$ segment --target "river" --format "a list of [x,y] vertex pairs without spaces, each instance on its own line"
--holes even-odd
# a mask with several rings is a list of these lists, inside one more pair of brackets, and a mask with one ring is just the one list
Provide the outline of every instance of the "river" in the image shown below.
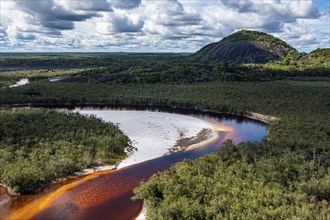
[[16,87],[24,85],[29,84],[29,80],[27,79],[20,79],[20,80],[16,82],[16,84],[10,86],[10,88]]
[[[132,190],[139,185],[141,181],[146,181],[154,174],[156,174],[168,168],[173,164],[186,158],[195,159],[201,156],[215,151],[220,148],[223,142],[230,139],[237,143],[245,141],[258,142],[262,140],[267,134],[267,125],[261,122],[241,117],[229,115],[195,112],[183,110],[176,113],[172,113],[179,122],[180,117],[191,117],[193,122],[196,119],[212,124],[217,133],[217,137],[211,141],[207,142],[201,146],[188,150],[173,153],[113,171],[104,171],[80,177],[70,178],[40,190],[36,194],[17,197],[8,195],[1,189],[0,196],[1,219],[5,218],[12,219],[112,219],[134,219],[140,213],[142,206],[142,200],[132,201],[131,198],[133,195]],[[105,118],[113,114],[113,109],[106,109],[102,110],[96,109],[75,109],[84,113],[91,111],[98,117]],[[165,109],[158,109],[151,114],[155,117],[159,116],[160,120],[164,120],[164,113],[159,111]],[[125,109],[121,112],[128,112],[129,117],[134,117],[134,111]],[[142,111],[135,111],[135,116]],[[131,122],[128,118],[127,123]]]

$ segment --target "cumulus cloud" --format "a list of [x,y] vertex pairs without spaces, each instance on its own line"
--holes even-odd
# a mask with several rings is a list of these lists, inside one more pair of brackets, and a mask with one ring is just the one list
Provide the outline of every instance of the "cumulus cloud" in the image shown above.
[[96,50],[127,50],[150,51],[195,51],[206,44],[219,40],[229,34],[241,29],[246,29],[262,31],[276,35],[301,50],[309,50],[313,47],[327,46],[329,30],[329,11],[320,13],[320,6],[311,0],[269,0],[265,1],[247,0],[214,0],[210,1],[184,0],[83,0],[79,1],[71,0],[45,0],[27,1],[13,0],[1,2],[1,18],[0,37],[1,47],[10,50],[30,49],[51,50],[55,49],[62,50],[66,48]]
[[314,18],[318,18],[320,15],[319,11],[316,6],[312,0],[294,1],[271,0],[267,1],[259,1],[247,0],[243,1],[239,0],[219,0],[222,7],[217,8],[223,13],[220,14],[219,19],[223,19],[223,23],[227,23],[228,26],[231,22],[235,25],[234,28],[245,28],[247,27],[253,29],[253,28],[265,31],[272,32],[277,32],[281,31],[285,23],[291,23],[296,22],[297,19],[302,18],[306,18],[310,19]]
[[202,21],[198,13],[191,11],[186,11],[183,6],[179,1],[175,0],[166,0],[168,1],[154,2],[151,3],[148,1],[145,10],[147,11],[151,21],[157,24],[165,26],[181,26],[196,25],[200,23]]
[[323,14],[319,19],[310,20],[308,19],[298,19],[295,23],[285,24],[282,32],[276,33],[275,36],[285,40],[285,41],[290,42],[290,44],[299,50],[308,52],[317,48],[330,48],[330,41],[329,34],[330,36],[329,21],[329,14]]
[[58,2],[58,4],[60,4],[65,8],[68,10],[76,10],[85,11],[104,12],[108,12],[112,11],[111,4],[105,0],[93,0],[76,1],[72,0],[62,1],[57,0]]
[[122,34],[128,33],[126,34],[140,32],[144,25],[144,22],[138,14],[127,13],[119,12],[113,12],[115,13],[107,14],[100,18],[96,18],[92,20],[95,24],[96,30],[98,33],[107,35],[123,33]]
[[255,11],[254,2],[249,0],[242,1],[240,0],[229,0],[231,1],[225,0],[221,0],[222,4],[231,8],[238,10],[240,12],[248,12]]
[[148,1],[144,2],[144,11],[148,14],[148,19],[143,30],[148,34],[158,35],[164,39],[171,39],[173,40],[184,39],[198,35],[202,33],[201,29],[203,21],[200,15],[196,11],[192,10],[186,10],[180,2],[176,0],[168,0],[166,1]]
[[140,3],[141,5],[141,0],[111,0],[111,3],[114,8],[121,9],[131,9],[139,7]]
[[2,43],[6,41],[7,41],[8,36],[5,30],[1,27],[0,28],[0,43]]
[[27,41],[34,40],[36,39],[36,35],[35,34],[31,34],[27,33],[28,34],[24,33],[17,33],[16,35],[16,39],[19,40]]
[[145,23],[141,20],[138,20],[135,22],[131,19],[128,17],[124,15],[118,15],[112,17],[112,28],[111,28],[113,32],[121,32],[119,33],[126,32],[139,32],[143,26],[144,24]]
[[[312,0],[295,0],[291,1],[281,0],[257,1],[253,0],[229,0],[231,1],[225,0],[219,0],[223,5],[242,13],[258,13],[265,14],[271,11],[273,15],[283,15],[282,19],[293,18],[304,18],[309,17],[307,18],[317,17],[320,15],[318,10],[316,6]],[[265,9],[266,6],[266,11]]]
[[110,11],[112,10],[109,4],[105,0],[103,1],[98,0],[94,2],[90,1],[83,2],[71,1],[42,0],[40,1],[17,1],[17,7],[24,12],[31,15],[30,22],[36,23],[40,23],[41,26],[45,28],[61,30],[70,30],[74,29],[74,22],[85,21],[83,20],[89,19],[97,15],[97,11],[103,10]]

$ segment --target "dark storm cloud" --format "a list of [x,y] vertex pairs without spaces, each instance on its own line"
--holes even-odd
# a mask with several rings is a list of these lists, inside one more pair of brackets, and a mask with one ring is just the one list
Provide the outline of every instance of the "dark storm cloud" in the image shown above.
[[[45,28],[59,30],[70,30],[74,29],[74,22],[79,21],[83,21],[91,18],[97,16],[97,11],[101,10],[104,11],[112,11],[110,6],[105,0],[101,1],[86,1],[82,2],[72,1],[65,2],[68,7],[64,7],[64,5],[59,5],[53,0],[44,0],[40,1],[16,1],[17,5],[20,9],[33,17],[32,23],[39,24]],[[67,9],[69,8],[73,10]]]
[[60,20],[55,21],[49,20],[43,20],[41,23],[43,27],[45,27],[51,29],[66,30],[70,30],[74,29],[74,23],[72,21]]
[[57,29],[43,28],[39,29],[29,30],[19,30],[19,31],[27,33],[31,33],[39,35],[39,34],[43,35],[47,35],[49,37],[57,37],[55,38],[61,37],[62,33],[61,34],[61,30]]
[[103,11],[108,12],[112,11],[112,9],[110,3],[105,0],[83,0],[81,1],[71,1],[70,4],[70,6],[71,4],[73,9],[77,10],[92,11],[99,12]]
[[159,21],[158,23],[165,26],[181,26],[192,25],[196,25],[200,24],[202,20],[199,15],[193,14],[187,14],[180,12],[182,13],[174,14],[173,14],[166,20]]
[[237,9],[240,12],[251,12],[256,10],[252,1],[247,0],[241,1],[243,0],[219,0],[223,3],[222,4],[231,8]]
[[125,32],[140,32],[144,25],[144,21],[140,20],[139,22],[135,23],[132,22],[129,18],[125,16],[117,15],[118,16],[113,16],[112,20],[113,30],[111,31],[116,32],[122,33]]
[[8,35],[5,30],[1,27],[0,28],[0,41],[3,42],[8,40]]
[[111,3],[114,8],[123,9],[131,9],[139,7],[140,3],[141,5],[141,0],[111,0]]
[[17,40],[29,41],[34,40],[36,39],[36,35],[32,34],[17,33],[15,37],[16,37]]
[[189,38],[189,36],[176,34],[177,35],[166,35],[162,36],[162,39],[171,40],[180,40]]

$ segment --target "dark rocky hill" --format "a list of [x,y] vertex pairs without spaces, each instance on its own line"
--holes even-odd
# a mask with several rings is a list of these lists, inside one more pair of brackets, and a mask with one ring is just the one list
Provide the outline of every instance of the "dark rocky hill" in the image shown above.
[[290,51],[297,53],[296,49],[295,49],[281,39],[277,38],[265,33],[254,31],[242,30],[222,39],[221,41],[207,45],[193,55],[193,59],[198,61],[207,62],[218,62],[247,63],[266,63],[270,61],[278,60],[283,57],[286,57]]

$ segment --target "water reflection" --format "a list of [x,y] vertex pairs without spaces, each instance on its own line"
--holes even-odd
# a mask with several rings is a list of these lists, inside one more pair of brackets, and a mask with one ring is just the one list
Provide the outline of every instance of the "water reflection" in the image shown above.
[[[187,112],[180,112],[211,122],[218,130],[218,138],[209,143],[205,146],[187,151],[175,153],[115,171],[106,171],[99,173],[95,173],[85,177],[73,179],[50,186],[33,195],[17,197],[12,197],[2,200],[5,196],[1,195],[0,205],[2,218],[12,213],[9,217],[11,219],[26,219],[28,218],[39,219],[131,219],[137,216],[141,209],[142,201],[131,201],[132,191],[141,181],[146,181],[152,175],[168,168],[173,164],[186,158],[194,159],[206,154],[216,151],[224,141],[231,139],[236,143],[247,141],[253,142],[260,141],[267,135],[267,125],[263,123],[249,119],[227,115],[209,114],[198,112]],[[158,112],[163,109],[157,109]]]

